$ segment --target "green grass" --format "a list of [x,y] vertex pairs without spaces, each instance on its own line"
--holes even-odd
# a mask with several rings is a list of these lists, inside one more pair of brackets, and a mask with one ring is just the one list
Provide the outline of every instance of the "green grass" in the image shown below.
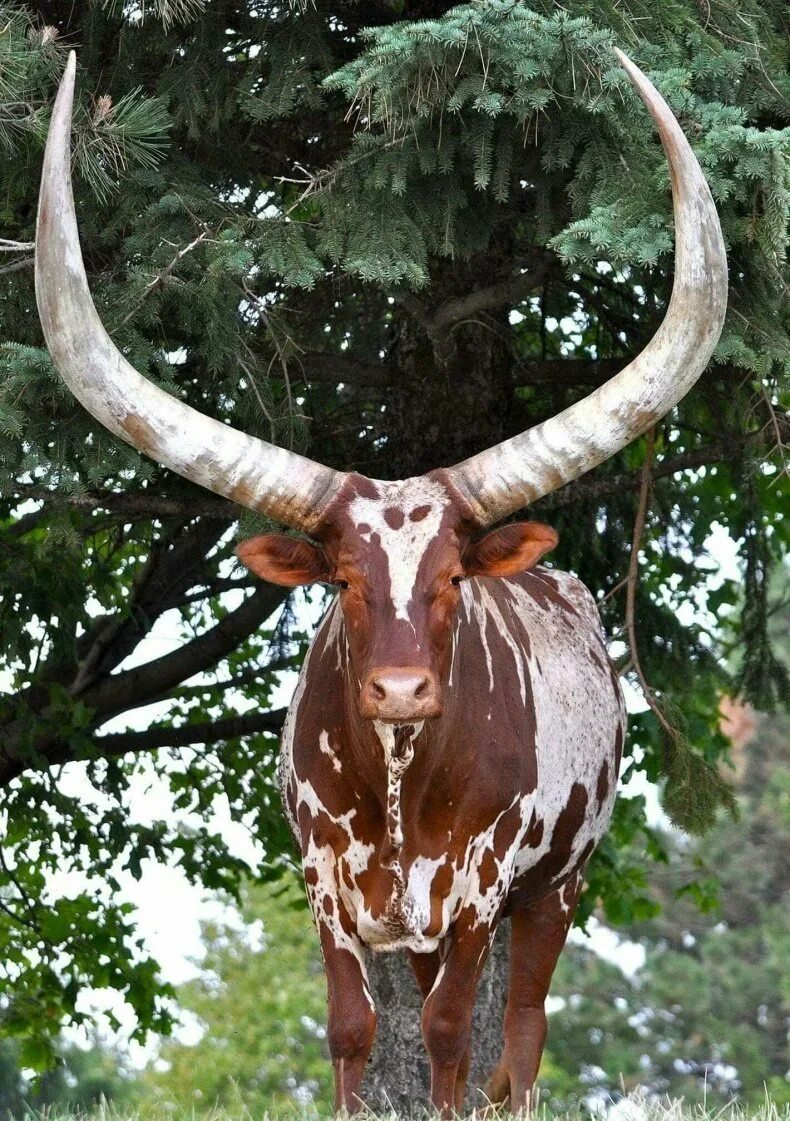
[[[681,1099],[649,1099],[637,1091],[612,1106],[611,1121],[790,1121],[790,1103],[779,1105],[768,1098],[758,1106],[744,1106],[736,1102],[713,1106],[686,1103]],[[219,1108],[185,1109],[163,1102],[147,1104],[139,1110],[120,1110],[109,1104],[101,1105],[89,1113],[68,1113],[60,1109],[28,1114],[29,1121],[317,1121],[327,1116],[309,1108],[301,1109],[295,1105],[292,1111],[254,1115],[242,1106],[237,1109]],[[591,1121],[598,1118],[605,1121],[608,1111],[592,1113],[581,1110],[572,1113],[556,1114],[539,1105],[534,1115],[534,1121]],[[472,1112],[468,1117],[483,1121],[505,1121],[510,1115],[500,1110],[491,1108]],[[400,1121],[396,1114],[364,1112],[359,1115],[360,1121]],[[428,1121],[435,1116],[426,1110],[413,1114],[421,1121]]]

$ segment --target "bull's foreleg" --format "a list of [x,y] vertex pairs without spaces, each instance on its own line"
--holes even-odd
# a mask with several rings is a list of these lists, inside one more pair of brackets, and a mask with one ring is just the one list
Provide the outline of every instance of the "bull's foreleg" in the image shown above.
[[431,1065],[431,1103],[444,1117],[450,1117],[463,1104],[475,996],[478,982],[487,958],[494,932],[492,928],[484,924],[474,925],[475,911],[467,922],[461,917],[448,936],[448,946],[433,986],[424,1004],[422,1019],[423,1034]]
[[364,1105],[358,1093],[367,1059],[373,1044],[376,1025],[375,1010],[369,987],[363,945],[339,892],[340,870],[329,846],[316,844],[311,836],[305,843],[304,872],[307,893],[320,940],[327,982],[327,1038],[335,1075],[335,1110],[355,1113]]
[[492,1103],[508,1103],[512,1113],[530,1109],[534,1102],[534,1090],[547,1034],[545,1003],[553,973],[569,932],[582,882],[582,873],[578,873],[561,888],[524,910],[513,913],[511,920],[511,954],[508,996],[504,1026],[504,1050],[499,1064],[489,1079],[485,1092]]
[[[434,985],[441,966],[441,956],[438,950],[429,954],[416,953],[409,950],[409,959],[421,994],[424,1000],[428,997]],[[454,1106],[457,1113],[462,1110],[471,1056],[471,1046],[467,1044],[466,1050],[460,1062],[456,1075],[454,1098]]]
[[376,1016],[363,960],[361,943],[352,935],[353,950],[337,944],[334,933],[326,924],[318,923],[327,980],[328,1007],[327,1014],[327,1038],[334,1071],[335,1087],[335,1110],[356,1113],[363,1105],[359,1090],[366,1063],[372,1047],[376,1025]]

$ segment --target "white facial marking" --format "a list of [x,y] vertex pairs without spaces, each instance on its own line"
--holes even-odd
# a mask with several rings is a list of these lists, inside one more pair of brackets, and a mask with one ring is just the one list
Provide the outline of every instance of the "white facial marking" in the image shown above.
[[[377,482],[380,494],[377,498],[355,497],[349,506],[349,513],[362,540],[370,543],[376,536],[387,558],[389,575],[389,590],[396,618],[411,624],[407,610],[415,588],[420,564],[431,542],[436,538],[446,509],[450,502],[448,494],[440,484],[424,477],[419,477],[396,483]],[[385,519],[386,511],[396,511],[403,519],[396,529]],[[416,511],[419,520],[412,520]],[[360,526],[370,528],[360,530]]]

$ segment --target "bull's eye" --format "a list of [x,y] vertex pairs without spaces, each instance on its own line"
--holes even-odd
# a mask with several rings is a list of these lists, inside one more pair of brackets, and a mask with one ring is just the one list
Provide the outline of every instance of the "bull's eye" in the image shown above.
[[451,578],[451,583],[455,586],[460,586],[463,578],[461,575],[456,575]]
[[350,585],[348,580],[340,579],[336,579],[334,582],[339,588],[344,590],[348,589]]

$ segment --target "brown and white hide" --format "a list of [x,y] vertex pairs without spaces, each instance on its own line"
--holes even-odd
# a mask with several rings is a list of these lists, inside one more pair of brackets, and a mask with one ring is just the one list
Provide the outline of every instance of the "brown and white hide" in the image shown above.
[[[281,779],[287,811],[302,853],[306,885],[328,971],[330,1044],[338,1077],[338,1105],[352,1106],[376,1024],[365,968],[366,951],[408,950],[425,997],[424,1032],[432,1063],[432,1097],[437,1106],[461,1105],[475,987],[502,915],[513,914],[513,954],[531,959],[528,967],[513,972],[517,985],[508,1014],[519,1031],[506,1032],[506,1053],[491,1089],[517,1106],[531,1093],[545,1033],[543,1006],[551,975],[571,923],[585,865],[611,816],[623,739],[624,712],[620,688],[607,655],[594,599],[578,580],[567,574],[540,567],[511,577],[473,576],[462,581],[441,687],[443,712],[434,719],[402,725],[366,719],[359,713],[360,677],[352,656],[347,615],[337,598],[322,621],[302,670],[283,734]],[[436,565],[454,503],[438,481],[424,478],[379,487],[347,502],[346,540],[354,530],[364,546],[353,562],[375,576],[377,613],[389,616],[387,655],[392,661],[393,627],[415,661],[429,623],[418,590]]]

